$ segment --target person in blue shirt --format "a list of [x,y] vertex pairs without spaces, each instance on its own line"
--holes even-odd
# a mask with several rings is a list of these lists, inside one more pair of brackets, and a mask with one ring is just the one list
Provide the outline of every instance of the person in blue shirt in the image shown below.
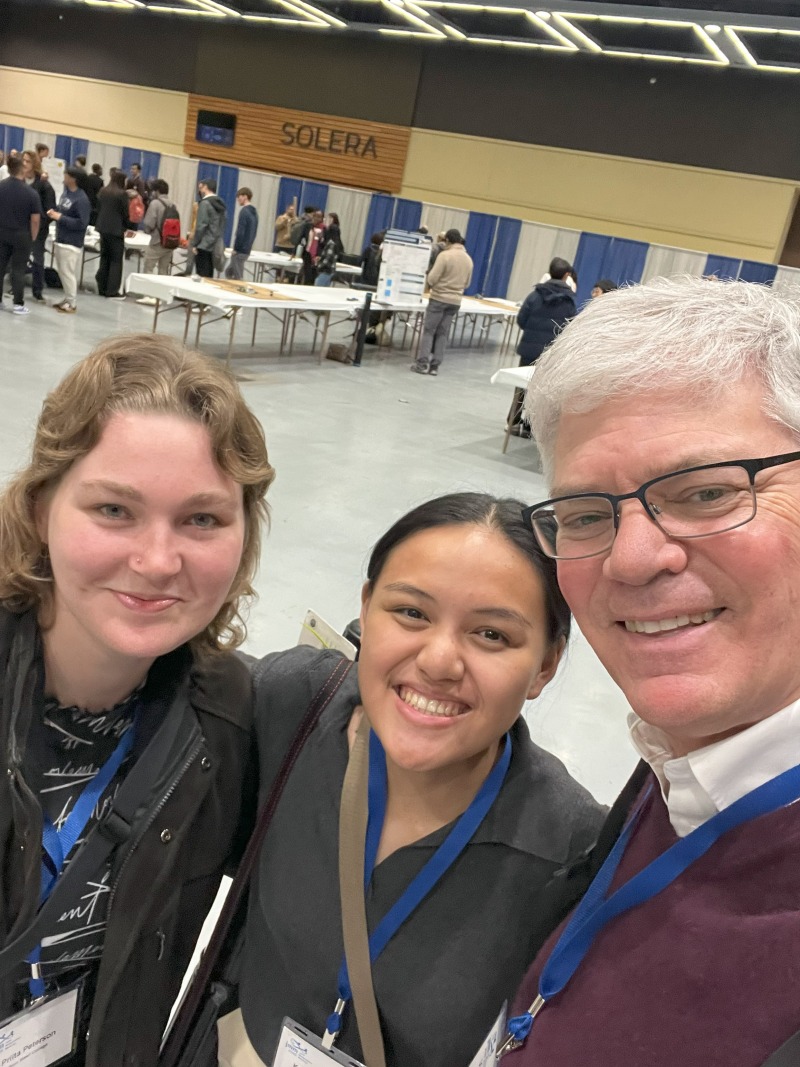
[[76,310],[78,281],[83,250],[84,240],[90,217],[91,207],[88,197],[78,186],[79,168],[72,166],[66,168],[64,176],[64,189],[56,208],[48,211],[49,218],[57,222],[55,250],[55,261],[65,298],[54,306],[58,312],[73,314]]
[[225,273],[227,278],[241,280],[244,275],[244,268],[253,246],[258,226],[258,215],[255,207],[251,204],[252,190],[246,187],[241,187],[237,193],[237,199],[240,209],[231,258]]

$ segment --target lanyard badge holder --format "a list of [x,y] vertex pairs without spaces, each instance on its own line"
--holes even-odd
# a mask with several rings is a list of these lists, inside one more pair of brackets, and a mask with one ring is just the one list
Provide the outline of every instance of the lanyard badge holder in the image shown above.
[[619,916],[654,897],[670,885],[727,833],[746,823],[800,800],[800,765],[794,767],[745,795],[677,842],[609,896],[610,886],[652,791],[652,785],[648,788],[600,870],[560,936],[540,975],[537,996],[526,1012],[509,1020],[506,1039],[498,1055],[517,1050],[525,1044],[535,1019],[549,1001],[564,990],[582,963],[602,929]]
[[[27,959],[31,969],[29,984],[31,1003],[26,1009],[0,1023],[0,1061],[22,1065],[29,1060],[39,1067],[51,1067],[75,1050],[76,1028],[83,982],[78,982],[47,996],[40,966],[41,942],[33,948]],[[46,815],[43,822],[43,851],[46,857],[42,864],[40,892],[40,907],[45,903],[53,891],[67,858],[84,831],[96,806],[133,747],[134,731],[132,727],[126,733],[108,760],[82,792],[59,831]]]
[[[512,745],[510,736],[506,735],[500,756],[470,805],[458,820],[445,840],[378,924],[369,939],[369,959],[373,964],[397,931],[435,887],[465,849],[494,803],[502,787],[511,761]],[[375,865],[387,807],[388,789],[385,753],[376,733],[369,732],[368,815],[364,853],[363,892],[368,887]],[[328,1019],[325,1033],[320,1043],[321,1048],[333,1053],[335,1041],[341,1031],[343,1015],[352,997],[352,991],[346,957],[342,963],[338,978],[338,996],[334,1010]],[[279,1050],[283,1050],[286,1025],[292,1020],[285,1020]],[[274,1067],[281,1067],[282,1061],[277,1057]]]

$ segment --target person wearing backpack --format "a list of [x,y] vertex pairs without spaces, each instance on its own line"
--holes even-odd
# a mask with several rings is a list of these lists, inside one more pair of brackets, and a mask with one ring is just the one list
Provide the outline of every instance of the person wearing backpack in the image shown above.
[[[153,181],[153,195],[143,220],[141,230],[150,235],[150,245],[145,249],[142,273],[155,273],[167,275],[171,272],[173,253],[175,249],[180,247],[181,231],[181,222],[179,212],[169,197],[169,184],[160,178]],[[156,305],[156,298],[144,296],[138,299],[137,303],[147,305]]]
[[243,278],[245,265],[253,246],[258,226],[258,214],[255,208],[251,203],[252,195],[252,190],[246,187],[241,187],[237,193],[237,199],[240,209],[231,258],[225,273],[226,278],[239,280]]

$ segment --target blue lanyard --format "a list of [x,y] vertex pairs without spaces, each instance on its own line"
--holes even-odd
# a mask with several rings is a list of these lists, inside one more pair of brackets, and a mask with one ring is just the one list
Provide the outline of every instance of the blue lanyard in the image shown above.
[[[135,730],[132,725],[120,741],[111,756],[83,790],[61,828],[57,831],[47,814],[43,819],[43,836],[42,847],[49,860],[49,864],[43,860],[41,873],[40,906],[46,901],[53,889],[68,857],[89,821],[96,806],[132,748]],[[26,960],[31,966],[32,976],[29,982],[29,990],[34,1001],[42,998],[45,993],[45,984],[39,966],[41,945],[37,945]]]
[[[369,938],[370,958],[374,962],[397,931],[434,888],[464,850],[493,805],[502,787],[511,761],[512,743],[510,735],[506,734],[502,753],[466,811],[460,817],[444,841],[381,920]],[[368,818],[365,847],[364,887],[366,891],[374,870],[387,807],[388,793],[385,751],[375,732],[371,730],[369,743]],[[338,1002],[326,1025],[326,1037],[334,1039],[341,1029],[343,1012],[352,995],[346,960],[342,961],[338,977]]]
[[800,799],[800,766],[796,766],[748,793],[677,842],[608,897],[608,891],[645,805],[653,789],[649,787],[553,949],[540,975],[537,997],[527,1012],[509,1020],[507,1040],[501,1052],[522,1046],[530,1032],[535,1017],[545,1004],[565,988],[583,961],[601,930],[618,916],[651,899],[671,884],[727,833],[743,824],[784,807]]

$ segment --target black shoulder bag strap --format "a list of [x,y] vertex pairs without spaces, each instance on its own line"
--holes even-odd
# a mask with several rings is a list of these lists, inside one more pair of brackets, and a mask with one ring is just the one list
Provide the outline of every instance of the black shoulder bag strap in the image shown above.
[[181,716],[176,714],[169,717],[164,727],[156,732],[125,777],[110,810],[96,826],[70,862],[68,869],[57,882],[51,894],[42,906],[31,924],[0,950],[0,974],[4,974],[21,963],[49,930],[54,929],[67,904],[76,885],[83,885],[97,873],[115,848],[125,843],[131,834],[136,811],[149,795],[163,771],[181,725]]
[[215,981],[215,968],[220,961],[224,963],[225,949],[237,918],[241,919],[241,906],[264,840],[291,772],[308,738],[325,710],[345,679],[353,664],[343,657],[313,698],[285,756],[266,800],[259,813],[256,824],[222,908],[208,945],[203,953],[170,1029],[163,1042],[158,1067],[177,1067],[201,1062],[200,1053],[230,991],[224,983]]

